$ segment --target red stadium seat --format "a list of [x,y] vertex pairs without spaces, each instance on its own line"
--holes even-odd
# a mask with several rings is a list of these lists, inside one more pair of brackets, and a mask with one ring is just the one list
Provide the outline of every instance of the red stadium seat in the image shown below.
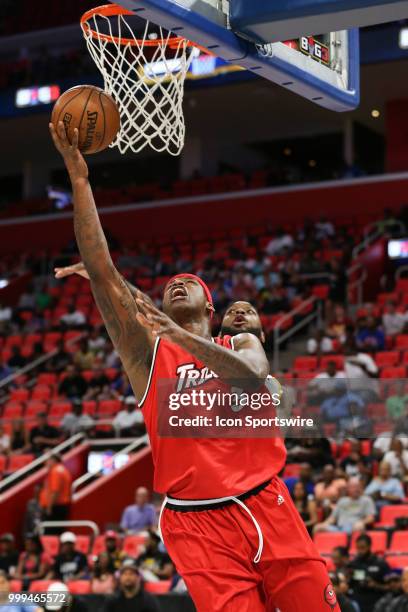
[[30,584],[29,588],[29,592],[41,593],[42,592],[47,592],[47,591],[49,587],[52,583],[57,582],[56,580],[33,580]]
[[100,415],[102,414],[110,416],[116,414],[120,409],[123,403],[119,400],[103,400],[99,402],[98,413]]
[[384,527],[382,526],[393,527],[395,524],[395,519],[399,517],[408,517],[408,504],[401,504],[399,505],[395,505],[385,506],[381,508],[380,515],[380,519],[378,523],[376,523],[376,527]]
[[316,297],[321,300],[323,300],[327,299],[330,289],[331,288],[327,285],[317,285],[313,287],[312,288],[312,295]]
[[9,472],[14,472],[24,467],[30,463],[34,460],[34,455],[30,454],[23,454],[19,455],[11,455],[9,461],[8,468],[7,468]]
[[90,580],[76,580],[72,581],[68,581],[67,584],[70,593],[73,594],[83,595],[92,593],[91,592],[91,584]]
[[24,388],[20,388],[18,389],[13,389],[10,393],[9,399],[15,401],[27,401],[29,396],[29,390]]
[[301,464],[295,463],[291,464],[287,464],[285,467],[284,471],[283,478],[296,477],[300,474]]
[[51,396],[51,389],[49,385],[39,384],[37,384],[33,389],[31,396],[31,399],[44,400],[48,400]]
[[154,582],[145,582],[144,587],[145,591],[150,593],[161,594],[169,592],[171,584],[171,580],[160,580],[162,581]]
[[22,590],[22,582],[21,580],[13,579],[9,581],[10,587],[10,592],[14,593],[21,592]]
[[3,473],[4,473],[6,466],[7,460],[6,456],[2,455],[0,455],[0,478]]
[[101,553],[106,550],[105,541],[105,536],[103,533],[102,535],[98,535],[95,539],[93,544],[91,553],[93,556],[97,556]]
[[71,404],[68,402],[59,402],[57,401],[52,403],[49,412],[49,416],[52,417],[57,418],[61,418],[67,413],[71,412],[72,408]]
[[320,360],[320,364],[319,364],[321,369],[326,369],[329,362],[335,362],[338,370],[343,370],[344,366],[344,356],[342,355],[324,355],[326,356],[322,356]]
[[82,402],[82,405],[84,414],[93,415],[95,415],[96,411],[96,405],[97,405],[96,401],[92,400],[86,400]]
[[[371,537],[372,543],[372,550],[374,554],[378,554],[383,555],[387,548],[387,539],[388,535],[386,531],[369,531],[364,533]],[[354,532],[351,538],[349,553],[354,556],[356,553],[356,541],[360,533]]]
[[317,357],[313,356],[299,356],[294,359],[293,369],[298,372],[309,371],[313,371],[317,369]]
[[58,554],[59,550],[59,537],[55,535],[42,535],[41,538],[41,542],[43,546],[44,550],[50,557],[54,557]]
[[30,417],[34,417],[39,413],[46,413],[47,411],[47,404],[41,401],[37,400],[32,400],[28,402],[27,403],[26,407],[25,416],[26,418]]
[[391,301],[398,303],[398,297],[399,299],[398,293],[394,292],[390,293],[382,293],[378,294],[377,299],[377,304],[382,305],[386,304],[386,302]]
[[23,412],[23,406],[17,402],[15,401],[11,401],[6,404],[4,408],[3,414],[3,418],[13,419],[14,418],[19,418],[22,416]]
[[395,531],[392,535],[391,541],[390,545],[387,550],[388,553],[399,554],[408,554],[408,531]]
[[400,361],[400,355],[399,351],[384,351],[376,353],[375,358],[376,363],[380,368],[386,366],[397,366]]
[[397,292],[402,293],[408,293],[408,279],[398,279],[396,283],[396,287],[395,288]]
[[389,379],[393,378],[397,379],[401,379],[405,378],[406,374],[406,367],[404,366],[396,366],[394,367],[386,367],[381,370],[380,378],[385,379]]
[[314,542],[319,553],[323,556],[330,556],[334,548],[338,546],[347,546],[348,539],[348,535],[343,532],[336,532],[332,533],[328,532],[329,533],[318,533],[314,535]]
[[396,337],[395,344],[396,349],[408,349],[408,334],[401,334]]
[[41,373],[37,378],[37,384],[46,385],[55,385],[57,382],[57,375],[54,373]]
[[385,557],[385,561],[387,562],[391,569],[405,569],[408,565],[408,555],[388,555]]
[[140,548],[144,545],[146,541],[146,537],[142,535],[129,535],[124,538],[123,547],[123,551],[128,555],[132,557],[137,557],[140,553]]
[[75,548],[86,555],[89,553],[90,543],[90,536],[88,535],[76,535],[76,541]]

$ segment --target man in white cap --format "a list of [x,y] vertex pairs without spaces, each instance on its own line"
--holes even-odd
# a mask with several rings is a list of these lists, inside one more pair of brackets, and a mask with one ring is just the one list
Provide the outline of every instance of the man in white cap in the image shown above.
[[131,437],[144,434],[145,430],[144,421],[142,412],[136,405],[136,400],[134,396],[125,397],[124,403],[124,407],[118,412],[113,421],[113,426],[118,435]]
[[86,577],[88,570],[88,565],[86,556],[81,552],[75,549],[76,535],[68,530],[60,535],[60,551],[55,560],[54,565],[49,576],[49,579],[56,579],[65,582],[69,580],[78,580]]

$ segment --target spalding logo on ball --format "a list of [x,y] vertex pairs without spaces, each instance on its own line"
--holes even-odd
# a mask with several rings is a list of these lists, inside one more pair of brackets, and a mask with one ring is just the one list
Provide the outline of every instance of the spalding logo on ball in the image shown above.
[[335,591],[332,585],[333,584],[328,584],[325,588],[324,594],[324,598],[327,604],[333,609],[335,608],[337,604],[337,600]]
[[64,123],[68,139],[71,143],[75,127],[79,133],[78,147],[83,154],[90,154],[99,152],[107,148],[115,138],[120,128],[120,117],[117,105],[112,97],[101,89],[90,85],[79,85],[68,90],[61,95],[55,104],[52,112],[51,121],[56,129],[59,121]]

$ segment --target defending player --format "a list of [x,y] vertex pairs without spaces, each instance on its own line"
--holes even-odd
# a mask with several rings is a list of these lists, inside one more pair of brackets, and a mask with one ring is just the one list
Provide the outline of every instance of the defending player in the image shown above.
[[242,379],[255,386],[269,374],[269,366],[261,342],[253,333],[240,333],[232,341],[228,335],[213,342],[210,322],[213,311],[211,294],[201,279],[192,275],[180,275],[170,280],[164,291],[162,313],[141,292],[135,301],[125,281],[113,265],[97,212],[88,178],[87,164],[77,148],[78,136],[76,131],[72,145],[68,143],[63,124],[59,122],[58,133],[49,125],[53,140],[63,158],[71,179],[74,199],[74,229],[80,253],[90,278],[92,291],[110,336],[120,356],[142,409],[150,438],[155,469],[154,490],[168,495],[161,519],[161,528],[166,548],[184,579],[199,612],[258,612],[278,608],[282,612],[304,612],[305,606],[313,612],[339,610],[325,567],[308,535],[284,485],[277,476],[285,461],[284,443],[280,438],[200,439],[159,437],[157,433],[158,381],[185,377],[185,382],[199,379],[204,373],[226,379]]

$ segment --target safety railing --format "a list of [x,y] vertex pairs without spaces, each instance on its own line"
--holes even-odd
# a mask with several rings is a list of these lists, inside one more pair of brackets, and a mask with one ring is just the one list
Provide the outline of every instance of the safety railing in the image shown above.
[[[315,320],[317,321],[317,325],[320,326],[321,322],[321,302],[314,296],[313,296],[302,302],[296,307],[279,319],[276,324],[273,331],[273,347],[274,351],[273,358],[273,366],[274,372],[278,372],[280,365],[280,352],[282,343],[290,339],[292,336]],[[293,317],[309,309],[309,306],[312,306],[312,310],[292,327],[280,335],[282,326],[289,320],[293,319]]]
[[[62,453],[82,442],[85,437],[84,433],[78,433],[66,440],[49,451],[46,452],[36,459],[31,462],[26,466],[14,472],[7,477],[0,481],[0,494],[18,481],[23,478],[35,469],[43,467],[49,457],[56,453]],[[0,504],[1,502],[1,494],[0,496]]]
[[101,533],[98,526],[94,521],[88,520],[75,520],[57,521],[53,521],[47,520],[39,523],[39,534],[42,536],[47,528],[65,528],[69,530],[76,527],[88,528],[92,531],[95,538]]

